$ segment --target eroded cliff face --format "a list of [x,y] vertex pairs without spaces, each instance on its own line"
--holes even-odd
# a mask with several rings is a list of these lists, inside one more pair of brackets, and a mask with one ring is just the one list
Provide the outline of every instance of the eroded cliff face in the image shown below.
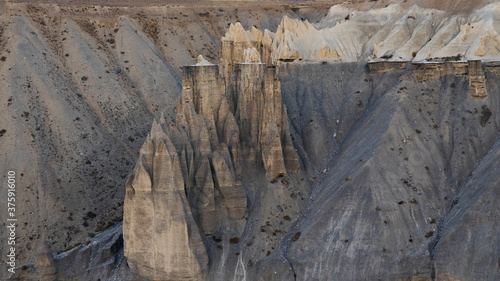
[[207,272],[208,258],[199,232],[188,204],[184,187],[184,182],[179,159],[176,149],[162,130],[160,125],[155,122],[149,135],[141,149],[139,159],[133,174],[128,178],[124,209],[124,219],[123,228],[125,247],[125,255],[128,259],[128,264],[132,271],[146,277],[156,280],[170,279],[171,280],[202,279]]
[[[479,202],[475,196],[465,196],[475,180],[467,176],[476,171],[480,159],[487,159],[480,167],[481,174],[494,163],[498,134],[498,97],[486,94],[495,92],[498,67],[494,65],[483,65],[478,61],[424,65],[398,62],[360,66],[356,63],[289,63],[285,60],[273,60],[276,49],[269,56],[263,44],[263,36],[255,29],[247,31],[238,24],[231,27],[225,37],[227,49],[221,59],[221,69],[200,60],[200,65],[184,68],[183,98],[178,107],[178,120],[190,131],[194,123],[200,130],[189,134],[197,136],[193,150],[207,151],[211,156],[212,177],[219,174],[215,167],[220,165],[240,179],[248,200],[248,215],[244,232],[236,217],[227,217],[234,222],[220,220],[220,210],[215,209],[220,222],[205,244],[213,262],[206,280],[262,279],[271,280],[334,280],[397,279],[446,280],[453,278],[494,280],[497,275],[495,261],[499,251],[474,252],[475,265],[459,270],[442,261],[458,246],[449,241],[458,238],[463,244],[465,237],[456,233],[462,229],[473,232],[459,217],[470,217],[471,212],[484,219],[493,215],[496,211],[478,214]],[[295,223],[286,227],[286,233],[278,242],[271,240],[263,245],[257,241],[270,228],[277,234],[283,231],[270,218],[275,215],[274,210],[260,228],[261,234],[254,232],[255,223],[267,207],[256,204],[260,197],[251,195],[256,190],[269,191],[266,187],[252,190],[250,181],[264,178],[272,182],[283,176],[281,183],[287,182],[292,171],[298,171],[300,175],[314,174],[307,180],[313,191],[308,205],[298,210]],[[217,241],[228,230],[245,237],[246,247],[237,246],[238,260],[233,262],[213,250],[225,248],[227,244],[214,248],[213,240]],[[477,189],[480,194],[491,194],[493,174],[488,174],[484,188]],[[488,240],[490,236],[474,232],[474,244]],[[216,153],[213,146],[222,140],[233,144],[225,146]],[[281,202],[281,198],[267,194],[260,199]],[[470,274],[475,267],[490,272],[483,274]],[[261,255],[253,248],[256,242],[266,255]],[[221,273],[223,267],[234,268],[234,273]],[[291,187],[292,193],[303,190],[298,184]],[[276,65],[268,66],[258,61],[270,61]],[[240,245],[238,236],[228,240]],[[205,84],[214,88],[209,96]],[[487,265],[479,265],[480,260],[488,260]],[[215,193],[223,193],[220,184]],[[202,116],[199,123],[193,116]]]
[[[369,1],[378,7],[370,12],[337,6],[322,20],[298,20],[302,16],[321,13],[302,9],[259,12],[208,8],[194,10],[178,7],[133,9],[85,6],[85,16],[64,6],[4,5],[0,10],[0,79],[7,81],[1,96],[5,101],[0,122],[0,150],[9,165],[15,163],[19,169],[20,195],[26,203],[19,209],[25,224],[20,227],[18,279],[75,280],[183,280],[499,280],[498,205],[500,108],[498,80],[500,69],[495,63],[483,63],[495,59],[497,12],[493,5],[468,15],[479,1],[459,2],[439,1],[449,8],[460,6],[461,15],[421,2],[426,9]],[[123,186],[126,186],[123,240],[120,220]],[[460,61],[446,61],[443,56],[465,51]],[[39,16],[53,9],[62,15],[54,18]],[[178,67],[193,62],[197,53],[204,53],[195,66]],[[213,63],[221,47],[221,65]],[[431,53],[432,64],[427,64],[422,56]],[[364,63],[376,54],[373,65]],[[381,33],[371,31],[384,24]],[[352,36],[369,41],[351,41]]]
[[[199,235],[210,235],[231,222],[247,219],[247,196],[244,187],[249,184],[242,176],[250,166],[263,173],[269,182],[274,183],[291,172],[296,174],[300,168],[299,157],[293,146],[286,109],[282,103],[280,83],[277,78],[276,67],[261,63],[259,53],[254,47],[243,50],[236,58],[222,56],[220,61],[245,61],[230,66],[229,92],[218,65],[212,64],[200,56],[196,65],[183,67],[183,85],[182,96],[177,107],[177,117],[175,123],[166,123],[164,117],[160,117],[160,123],[154,122],[151,132],[142,148],[134,173],[129,177],[124,208],[124,238],[125,254],[134,273],[157,280],[200,279],[206,275],[208,257]],[[233,243],[238,244],[239,238],[233,239]],[[145,241],[141,237],[151,238]]]
[[477,10],[471,10],[466,13],[452,13],[452,9],[439,9],[436,2],[433,6],[421,1],[410,3],[391,3],[382,8],[375,8],[367,10],[357,9],[346,3],[334,5],[326,16],[317,23],[311,23],[307,20],[296,19],[284,16],[276,30],[265,30],[261,32],[253,27],[245,32],[239,22],[231,26],[221,45],[223,49],[232,49],[233,54],[238,54],[245,48],[254,46],[264,53],[263,61],[270,62],[301,60],[314,61],[324,60],[350,62],[361,61],[402,61],[425,62],[479,60],[488,61],[496,61],[500,53],[495,47],[500,41],[498,22],[500,18],[500,7],[498,2],[486,4]]
[[[149,6],[145,5],[107,6],[103,4],[60,4],[16,3],[0,1],[0,100],[0,135],[1,175],[7,175],[8,170],[15,170],[21,187],[17,194],[25,203],[17,207],[20,223],[18,230],[17,266],[19,274],[23,265],[32,268],[38,254],[38,245],[45,241],[53,254],[73,251],[69,256],[60,255],[56,260],[57,278],[62,280],[84,276],[81,263],[102,275],[87,276],[82,279],[106,279],[104,271],[95,260],[87,263],[85,258],[99,233],[122,220],[123,212],[124,185],[137,160],[140,149],[150,131],[152,119],[160,119],[162,112],[169,123],[177,117],[174,111],[182,92],[182,66],[192,63],[200,53],[213,62],[218,57],[219,39],[226,31],[228,24],[239,20],[244,24],[273,29],[284,14],[295,14],[290,8],[268,7],[264,10],[242,5]],[[83,253],[74,263],[61,260],[73,256],[76,252]],[[0,279],[8,278],[6,270],[2,269]],[[7,232],[0,232],[0,239],[6,239]],[[3,244],[0,251],[6,252],[8,244]],[[6,198],[6,189],[1,189],[0,194]],[[6,213],[0,211],[0,218],[5,219]]]

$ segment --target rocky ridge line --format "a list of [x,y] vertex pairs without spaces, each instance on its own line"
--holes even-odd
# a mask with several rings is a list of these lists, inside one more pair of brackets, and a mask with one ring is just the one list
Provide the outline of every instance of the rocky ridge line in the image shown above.
[[496,47],[500,41],[500,32],[498,23],[500,19],[500,3],[496,2],[487,5],[469,15],[456,15],[450,16],[443,10],[424,8],[415,5],[408,9],[404,8],[402,4],[392,4],[382,8],[365,11],[357,10],[341,5],[335,5],[319,23],[311,24],[308,20],[292,19],[285,15],[275,32],[266,29],[262,32],[253,27],[246,32],[239,22],[230,26],[228,34],[222,39],[222,52],[225,45],[233,44],[239,47],[234,50],[238,54],[245,48],[254,46],[263,54],[263,61],[267,63],[271,61],[276,64],[281,62],[298,60],[313,61],[329,60],[346,62],[367,61],[410,61],[422,63],[432,62],[478,60],[487,61],[497,61],[500,53]]

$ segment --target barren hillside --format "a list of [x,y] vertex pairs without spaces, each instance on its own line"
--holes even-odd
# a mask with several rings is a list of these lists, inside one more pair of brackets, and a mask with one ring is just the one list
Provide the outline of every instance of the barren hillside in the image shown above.
[[[13,1],[0,3],[0,172],[6,185],[8,170],[17,173],[16,274],[9,274],[6,263],[0,279],[98,280],[499,280],[500,248],[498,221],[499,148],[500,118],[499,79],[500,5],[491,1],[349,1],[335,7],[333,2],[202,2],[71,1]],[[8,232],[1,232],[1,256],[8,254]],[[0,198],[7,198],[7,188],[2,188]],[[7,212],[1,212],[0,219],[7,221]],[[0,205],[6,210],[6,199]]]

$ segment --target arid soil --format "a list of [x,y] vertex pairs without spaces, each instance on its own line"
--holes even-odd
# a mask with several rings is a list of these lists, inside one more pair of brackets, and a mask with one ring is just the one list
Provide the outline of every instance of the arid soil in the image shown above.
[[[262,170],[245,165],[240,179],[248,200],[247,217],[227,228],[220,228],[211,236],[202,237],[209,259],[206,280],[496,280],[500,278],[499,206],[500,108],[498,67],[484,67],[488,97],[470,96],[468,75],[436,72],[422,78],[410,65],[400,68],[381,67],[381,71],[370,72],[364,61],[344,63],[322,62],[282,63],[278,74],[283,104],[287,109],[290,134],[300,159],[300,170],[271,183]],[[126,180],[133,171],[154,119],[175,125],[182,91],[182,66],[195,64],[199,54],[214,64],[220,61],[221,40],[232,23],[240,22],[246,29],[275,30],[285,16],[317,23],[324,18],[333,2],[298,2],[251,1],[247,2],[123,1],[0,1],[0,178],[3,186],[9,170],[17,173],[17,279],[35,280],[44,274],[60,280],[129,280],[138,278],[130,272],[123,254],[122,222]],[[450,15],[468,15],[490,1],[442,1],[421,0],[400,3],[405,10],[413,5],[441,10]],[[349,1],[344,5],[362,10],[385,7],[398,1]],[[7,254],[7,231],[0,233],[0,256]],[[0,280],[9,278],[3,267]],[[0,198],[7,198],[6,189],[1,189]],[[498,18],[491,17],[492,26],[497,26]],[[7,214],[1,210],[0,220],[5,221]],[[463,16],[471,23],[478,19]]]

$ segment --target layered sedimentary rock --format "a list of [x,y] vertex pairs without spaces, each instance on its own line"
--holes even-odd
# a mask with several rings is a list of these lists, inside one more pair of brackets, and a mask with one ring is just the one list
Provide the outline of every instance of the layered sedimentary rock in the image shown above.
[[246,32],[239,23],[232,25],[223,40],[221,47],[223,54],[231,54],[232,61],[223,61],[224,68],[235,62],[241,62],[243,49],[255,46],[266,64],[277,63],[284,61],[304,60],[311,61],[326,60],[350,62],[370,60],[377,61],[397,61],[432,62],[477,60],[488,61],[497,61],[500,51],[496,47],[500,41],[499,31],[497,27],[500,17],[500,7],[498,3],[489,4],[469,15],[448,15],[446,10],[425,8],[417,5],[408,8],[403,2],[376,9],[366,10],[356,10],[343,5],[335,5],[320,22],[313,24],[306,20],[294,19],[285,16],[275,31],[265,30],[261,32],[253,27]]
[[[466,62],[451,62],[429,63],[411,63],[412,72],[418,82],[419,81],[436,80],[447,75],[464,76],[468,78],[469,84],[469,95],[476,98],[485,98],[488,94],[486,86],[486,77],[484,73],[482,64],[480,60],[473,60]],[[383,62],[371,62],[367,64],[370,71],[373,74],[390,71],[391,70],[405,70],[411,62],[397,62],[385,61]],[[491,71],[496,71],[497,65],[490,66]]]
[[469,72],[468,62],[444,62],[440,63],[412,63],[412,71],[418,81],[423,81],[435,79],[438,79],[447,75],[452,75],[467,76]]
[[[261,63],[260,53],[254,47],[243,49],[241,56],[245,63],[236,63],[231,69],[230,91],[226,90],[226,84],[218,65],[212,64],[200,56],[196,65],[183,67],[183,92],[177,107],[177,117],[175,123],[166,123],[162,115],[159,123],[154,121],[151,132],[143,146],[135,169],[128,179],[124,213],[124,228],[125,254],[134,273],[154,279],[165,278],[169,280],[202,278],[206,274],[208,258],[200,234],[212,234],[228,220],[242,220],[247,214],[247,200],[244,188],[239,178],[245,165],[250,164],[262,169],[271,182],[286,175],[287,171],[298,172],[300,168],[299,158],[293,146],[285,108],[282,104],[280,84],[277,78],[276,68]],[[240,42],[248,39],[246,33],[235,32],[234,39]],[[145,241],[139,238],[140,234],[150,238]],[[235,62],[230,58],[223,58],[228,61]]]
[[182,156],[187,153],[186,165],[183,170],[187,183],[186,187],[191,205],[194,208],[202,227],[204,233],[213,233],[217,222],[217,216],[209,213],[214,212],[214,188],[216,188],[221,196],[228,216],[233,219],[242,219],[246,212],[246,196],[240,183],[236,180],[237,176],[240,158],[239,129],[233,114],[229,111],[226,97],[224,80],[219,74],[218,65],[183,67],[183,94],[178,105],[177,130],[171,130],[171,134],[176,135],[175,131],[180,132],[185,138],[176,137],[176,143],[178,147],[187,147],[187,152],[181,152]]
[[486,78],[483,71],[480,60],[475,60],[473,61],[469,61],[468,64],[469,89],[469,94],[474,97],[482,98],[487,96],[486,83]]
[[128,264],[133,272],[154,280],[201,280],[207,271],[208,257],[199,232],[186,198],[183,175],[181,170],[179,158],[176,149],[159,124],[154,121],[151,133],[142,147],[139,159],[135,169],[127,181],[127,187],[124,208],[124,220],[123,231],[125,246],[125,255],[128,259]]
[[[498,198],[498,165],[499,99],[493,93],[498,92],[497,76],[488,65],[482,67],[487,78],[486,86],[490,94],[485,99],[471,98],[468,94],[468,72],[462,75],[447,74],[441,77],[419,81],[411,74],[412,66],[371,75],[367,70],[357,71],[357,64],[295,64],[284,66],[281,72],[284,98],[289,108],[289,116],[294,128],[304,128],[303,122],[322,123],[326,120],[341,120],[324,129],[330,142],[338,142],[339,150],[322,147],[324,153],[338,154],[313,193],[309,211],[305,213],[289,243],[287,258],[293,266],[298,280],[498,280],[498,230],[493,221],[499,211]],[[318,81],[331,81],[331,73],[345,74],[331,83],[322,83]],[[324,112],[325,119],[317,121],[312,112]],[[321,147],[321,138],[317,137],[306,141]],[[312,159],[312,149],[307,153]]]
[[244,53],[245,60],[243,61],[246,63],[261,63],[261,59],[260,54],[255,47],[253,47],[245,50]]
[[[222,38],[221,49],[221,66],[226,80],[225,84],[229,97],[229,108],[233,112],[240,127],[240,135],[245,156],[252,163],[263,163],[268,177],[274,182],[278,177],[286,175],[286,170],[297,172],[300,166],[297,154],[293,148],[287,117],[286,108],[282,105],[280,84],[277,78],[277,69],[273,66],[277,64],[276,53],[275,38],[282,39],[282,35],[279,31],[277,35],[266,30],[262,33],[253,26],[249,31],[245,31],[240,22],[230,26],[226,35]],[[286,18],[282,20],[283,26],[291,22]]]
[[[496,60],[498,15],[491,7],[475,14],[469,5],[486,1],[443,0],[450,7],[461,7],[465,14],[451,15],[444,21],[441,13],[404,11],[395,6],[364,12],[336,8],[325,21],[312,24],[311,37],[301,31],[306,21],[292,20],[280,27],[282,40],[269,31],[262,32],[262,46],[246,47],[232,68],[253,68],[243,63],[259,63],[254,49],[268,67],[272,64],[273,42],[276,42],[281,84],[289,119],[282,118],[280,126],[271,124],[279,117],[269,118],[271,125],[256,121],[258,133],[254,165],[246,165],[249,151],[243,148],[241,119],[235,118],[238,100],[232,99],[235,85],[246,85],[231,68],[225,79],[211,74],[210,62],[200,58],[191,84],[186,83],[182,115],[186,122],[176,121],[174,109],[181,94],[180,64],[194,61],[192,55],[201,52],[212,61],[219,43],[215,39],[227,22],[239,18],[247,26],[267,27],[274,31],[282,14],[307,17],[307,11],[284,9],[280,13],[210,8],[128,8],[79,6],[85,14],[65,5],[44,6],[47,16],[31,3],[9,13],[0,7],[0,79],[3,87],[0,135],[5,170],[15,168],[20,177],[21,218],[18,276],[0,275],[0,279],[40,280],[56,273],[56,280],[137,280],[114,274],[130,271],[122,257],[101,235],[121,235],[121,224],[88,240],[87,233],[94,232],[96,223],[120,220],[124,179],[147,134],[148,124],[164,110],[161,129],[174,145],[184,183],[183,207],[190,210],[211,261],[206,280],[371,280],[425,279],[500,280],[498,236],[498,154],[499,111],[498,86],[499,72],[486,65],[470,67],[466,59]],[[289,175],[271,184],[264,173],[278,174],[294,147],[285,145],[283,130],[289,122],[302,161],[320,173]],[[47,232],[51,250],[55,252],[83,243],[54,257],[57,271],[51,266],[51,253],[36,255],[40,232]],[[485,98],[470,98],[466,92],[483,78],[490,95]],[[374,57],[377,63],[372,74],[356,63],[330,63]],[[283,63],[285,60],[329,60],[325,63]],[[93,221],[85,215],[89,210],[98,214]],[[258,42],[258,36],[237,39]],[[31,15],[18,17],[27,7]],[[307,189],[315,188],[311,202]],[[202,86],[203,77],[214,80]],[[384,1],[370,1],[379,8]],[[232,85],[223,89],[220,80]],[[275,116],[278,105],[270,104]],[[183,248],[190,243],[179,241]]]
[[[293,148],[287,117],[286,108],[282,105],[280,84],[277,78],[276,68],[260,62],[261,58],[256,48],[252,47],[244,50],[242,54],[243,63],[237,63],[231,67],[232,71],[228,90],[224,88],[226,84],[219,74],[218,65],[200,65],[184,67],[183,84],[183,96],[178,108],[178,116],[177,123],[190,128],[198,128],[198,132],[190,132],[191,139],[194,135],[204,132],[205,126],[212,150],[224,150],[227,145],[230,158],[226,157],[229,169],[238,175],[238,168],[242,157],[253,163],[262,163],[270,180],[275,181],[278,177],[286,175],[286,170],[297,172],[300,166],[297,154]],[[204,120],[201,124],[197,119]]]
[[286,175],[287,169],[296,173],[300,167],[297,154],[294,150],[287,121],[286,109],[281,102],[281,95],[280,82],[278,81],[275,67],[258,64],[237,64],[235,70],[234,97],[236,117],[240,126],[241,143],[243,154],[252,162],[257,162],[260,158],[271,181],[275,181],[278,177]]
[[[231,24],[226,34],[221,40],[221,48],[220,52],[221,66],[222,66],[221,70],[226,80],[226,87],[228,87],[233,70],[233,68],[236,64],[245,62],[245,50],[251,48],[255,48],[261,55],[263,47],[261,43],[263,37],[261,31],[253,27],[249,31],[245,31],[241,23],[237,22],[236,24]],[[266,61],[267,56],[260,55],[264,63],[271,63],[270,61]]]

